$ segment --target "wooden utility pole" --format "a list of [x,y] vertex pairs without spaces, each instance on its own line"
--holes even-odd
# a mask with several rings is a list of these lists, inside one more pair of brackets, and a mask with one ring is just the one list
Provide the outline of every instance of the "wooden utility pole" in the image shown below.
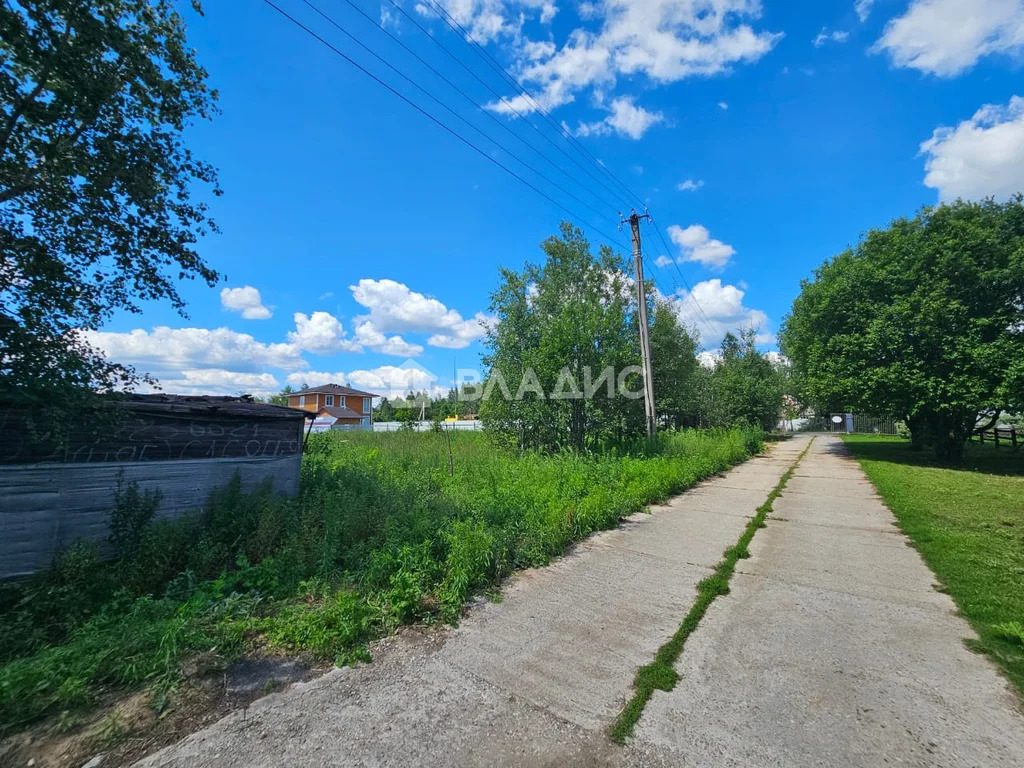
[[648,438],[653,440],[656,434],[656,425],[651,354],[650,345],[645,283],[643,269],[640,228],[639,224],[642,219],[650,219],[649,213],[638,215],[634,208],[627,219],[620,219],[620,226],[627,221],[631,225],[637,288],[644,388],[645,414]]

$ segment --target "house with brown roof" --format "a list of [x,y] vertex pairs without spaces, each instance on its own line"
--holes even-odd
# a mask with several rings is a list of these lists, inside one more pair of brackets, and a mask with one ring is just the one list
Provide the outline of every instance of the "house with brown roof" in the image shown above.
[[310,418],[315,419],[318,424],[331,426],[338,425],[359,425],[368,426],[372,424],[372,400],[379,395],[336,384],[326,384],[321,386],[307,388],[288,394],[289,406],[310,412]]

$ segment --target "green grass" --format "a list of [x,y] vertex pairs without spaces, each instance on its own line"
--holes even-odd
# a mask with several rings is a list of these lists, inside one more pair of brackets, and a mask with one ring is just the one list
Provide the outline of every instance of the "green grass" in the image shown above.
[[679,679],[674,667],[688,639],[697,628],[707,610],[717,597],[729,593],[729,583],[738,560],[750,557],[749,545],[758,529],[763,527],[775,501],[785,488],[797,465],[810,448],[813,438],[758,508],[735,545],[726,550],[711,575],[698,583],[695,601],[675,633],[658,651],[653,662],[638,669],[634,682],[634,694],[624,707],[608,733],[612,741],[622,745],[629,738],[655,690],[672,691]]
[[236,483],[216,493],[202,514],[172,522],[152,522],[155,499],[122,488],[111,519],[119,560],[105,564],[90,547],[74,547],[48,572],[26,585],[0,587],[0,735],[50,714],[85,710],[111,688],[152,686],[158,708],[180,682],[182,662],[193,653],[214,649],[225,661],[252,650],[307,654],[342,664],[366,657],[365,644],[407,622],[456,621],[469,595],[490,590],[513,569],[542,565],[580,539],[735,464],[762,449],[761,432],[735,429],[709,432],[686,431],[661,435],[656,449],[636,448],[597,455],[517,453],[493,444],[483,433],[452,434],[455,475],[449,475],[447,436],[433,433],[358,433],[314,435],[303,459],[300,498],[283,501],[268,490],[244,495]]
[[955,467],[939,465],[930,455],[911,451],[906,440],[852,435],[843,439],[894,514],[898,522],[981,639],[971,646],[987,654],[1024,695],[1024,451],[970,443],[963,464]]

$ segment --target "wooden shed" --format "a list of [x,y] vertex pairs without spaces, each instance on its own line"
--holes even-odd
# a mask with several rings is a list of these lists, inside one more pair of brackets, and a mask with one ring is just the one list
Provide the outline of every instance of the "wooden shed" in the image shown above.
[[108,517],[119,480],[137,483],[140,490],[159,490],[162,496],[157,518],[174,517],[203,508],[213,490],[226,485],[238,472],[244,489],[251,490],[270,479],[276,492],[293,497],[298,490],[306,411],[255,402],[249,397],[197,397],[155,394],[124,396],[102,400],[94,412],[70,423],[60,441],[34,432],[24,410],[0,407],[0,579],[29,575],[50,565],[57,553],[77,540],[102,541],[108,537]]

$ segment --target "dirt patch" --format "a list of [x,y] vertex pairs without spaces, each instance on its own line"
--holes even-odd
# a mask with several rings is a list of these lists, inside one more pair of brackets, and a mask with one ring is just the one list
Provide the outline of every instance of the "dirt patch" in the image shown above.
[[270,656],[250,656],[229,664],[211,654],[200,654],[183,665],[184,681],[169,696],[163,709],[158,713],[154,707],[153,695],[149,690],[111,694],[89,713],[64,712],[29,729],[0,741],[0,766],[31,766],[35,768],[79,768],[102,755],[102,768],[125,766],[218,720],[233,710],[247,707],[255,700],[289,684],[318,676],[330,669],[330,665],[314,664],[307,660]]

